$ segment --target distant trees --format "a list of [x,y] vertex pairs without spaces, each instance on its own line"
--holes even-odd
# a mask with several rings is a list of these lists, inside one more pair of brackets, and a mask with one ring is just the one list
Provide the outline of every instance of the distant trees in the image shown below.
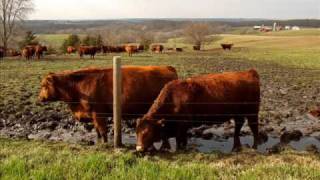
[[80,44],[80,40],[79,36],[75,34],[70,34],[72,35],[69,35],[67,39],[65,39],[60,49],[61,49],[61,51],[65,53],[67,51],[67,47],[69,46],[78,47]]
[[23,39],[23,40],[18,43],[20,48],[22,48],[28,45],[36,45],[40,43],[35,39],[37,38],[33,32],[31,31],[27,31]]
[[6,49],[8,48],[8,43],[12,37],[12,36],[14,32],[17,27],[17,23],[20,21],[24,20],[28,14],[29,13],[33,10],[33,5],[32,0],[1,0],[0,3],[0,38],[2,42],[3,47]]
[[103,40],[101,35],[99,34],[95,36],[92,36],[88,35],[84,37],[81,41],[82,46],[83,45],[90,46],[102,46],[103,44]]
[[190,25],[185,29],[184,33],[188,40],[190,41],[196,46],[200,48],[201,48],[202,45],[208,40],[207,37],[210,34],[209,27],[207,24],[199,23],[194,23]]

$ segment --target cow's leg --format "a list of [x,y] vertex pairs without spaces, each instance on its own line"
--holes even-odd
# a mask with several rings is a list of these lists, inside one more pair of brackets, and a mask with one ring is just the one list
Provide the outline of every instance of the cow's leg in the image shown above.
[[252,116],[248,117],[248,124],[253,134],[254,140],[254,142],[252,148],[257,149],[257,148],[259,141],[259,132],[258,125],[259,127],[258,120],[258,115],[254,115],[256,116]]
[[95,128],[97,135],[97,143],[101,143],[102,137],[100,133],[97,128]]
[[180,125],[177,131],[177,134],[176,139],[177,149],[185,149],[187,144],[187,127],[186,129],[185,125],[181,125],[181,127]]
[[[104,143],[107,143],[108,142],[108,138],[107,136],[108,130],[107,128],[105,119],[98,116],[97,115],[96,113],[93,113],[93,121],[96,131],[99,132],[100,136],[101,136]],[[99,136],[98,137],[99,139]]]
[[171,147],[169,141],[167,137],[163,137],[165,138],[162,138],[162,145],[160,149],[161,150],[166,150],[171,149]]
[[233,151],[239,151],[241,149],[240,134],[241,129],[244,123],[244,118],[242,117],[238,117],[233,121],[235,121],[235,125],[234,140]]

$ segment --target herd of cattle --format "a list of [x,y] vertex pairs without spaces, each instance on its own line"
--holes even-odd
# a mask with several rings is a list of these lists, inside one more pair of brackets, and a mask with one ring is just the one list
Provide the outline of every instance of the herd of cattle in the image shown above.
[[[66,50],[68,54],[70,54],[78,52],[80,58],[82,58],[86,55],[89,55],[91,59],[95,59],[94,58],[97,53],[104,53],[102,54],[111,53],[121,53],[126,52],[131,56],[133,55],[132,54],[144,51],[145,49],[143,45],[136,45],[126,44],[128,45],[114,46],[83,46],[83,45],[77,48],[72,46],[68,46]],[[8,49],[6,50],[2,47],[0,47],[0,59],[2,59],[5,55],[14,57],[15,56],[21,56],[27,60],[34,59],[39,59],[43,57],[45,53],[49,50],[46,46],[38,45],[28,45],[23,48],[20,52],[13,49]],[[152,52],[157,53],[162,53],[164,49],[164,46],[159,44],[155,44],[150,47],[150,48]],[[176,48],[177,50],[175,51],[182,51],[182,48]]]
[[[136,125],[137,140],[136,151],[147,151],[153,148],[153,143],[163,140],[162,148],[171,148],[168,139],[172,137],[176,138],[178,150],[186,147],[187,143],[187,132],[190,128],[204,124],[221,124],[233,118],[235,122],[234,145],[234,150],[238,150],[241,145],[239,137],[241,128],[246,118],[254,136],[254,143],[253,148],[257,147],[259,137],[258,128],[258,118],[260,102],[260,88],[259,75],[255,70],[251,70],[243,72],[230,72],[218,74],[212,74],[197,76],[183,80],[179,79],[175,68],[168,66],[124,66],[122,69],[122,113],[123,119],[134,118],[138,118]],[[41,88],[38,99],[42,102],[64,101],[68,105],[74,116],[79,122],[92,122],[96,130],[98,139],[107,142],[107,118],[112,116],[113,108],[112,82],[113,78],[112,68],[102,69],[91,68],[75,71],[66,71],[59,73],[51,73],[44,77],[41,83]]]

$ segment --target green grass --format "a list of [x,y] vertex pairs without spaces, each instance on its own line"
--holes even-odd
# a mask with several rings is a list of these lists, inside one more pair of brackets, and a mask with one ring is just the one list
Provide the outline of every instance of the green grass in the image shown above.
[[257,154],[251,151],[228,155],[216,153],[209,154],[193,153],[156,154],[152,156],[140,156],[129,150],[114,151],[112,148],[83,146],[77,145],[70,145],[62,143],[53,143],[17,140],[0,139],[0,178],[5,179],[110,179],[196,179],[320,179],[320,158],[319,154],[300,153],[289,151],[274,155],[267,155]]
[[37,39],[41,44],[45,44],[52,47],[56,49],[59,49],[61,46],[63,42],[69,35],[67,34],[37,34]]

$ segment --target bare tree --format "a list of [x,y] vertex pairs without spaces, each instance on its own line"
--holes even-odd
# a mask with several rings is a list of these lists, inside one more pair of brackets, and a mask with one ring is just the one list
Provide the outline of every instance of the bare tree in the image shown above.
[[3,44],[3,48],[7,50],[8,44],[8,43],[14,33],[17,26],[17,23],[25,19],[28,14],[28,13],[32,12],[33,8],[33,5],[32,0],[1,0],[0,3],[0,37]]
[[185,34],[190,41],[193,41],[191,42],[195,44],[194,45],[200,48],[206,41],[208,36],[210,32],[209,30],[209,26],[206,24],[200,23],[196,23],[188,26],[185,30]]

